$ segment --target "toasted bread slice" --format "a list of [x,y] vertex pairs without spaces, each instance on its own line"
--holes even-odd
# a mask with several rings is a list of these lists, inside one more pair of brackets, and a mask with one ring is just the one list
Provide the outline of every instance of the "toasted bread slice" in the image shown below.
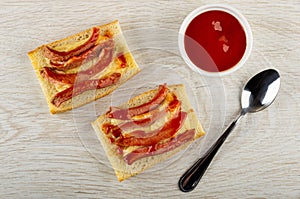
[[[106,40],[108,37],[114,40],[113,57],[111,63],[102,71],[97,74],[95,78],[99,78],[107,76],[113,73],[120,73],[121,75],[120,79],[114,84],[103,88],[88,90],[62,103],[58,106],[54,105],[52,101],[54,96],[58,93],[72,86],[76,88],[76,83],[72,85],[56,84],[50,81],[41,75],[41,70],[45,67],[51,67],[50,60],[45,55],[43,50],[46,46],[59,52],[70,51],[83,44],[91,37],[93,30],[92,28],[54,42],[49,44],[43,45],[28,53],[28,55],[31,61],[36,74],[38,78],[49,107],[51,113],[57,113],[66,111],[80,106],[107,95],[140,71],[140,70],[128,48],[124,37],[123,36],[119,23],[117,20],[105,25],[97,26],[95,27],[99,29],[99,35],[96,42],[98,44]],[[92,60],[74,69],[67,70],[65,73],[72,73],[77,72],[83,68],[87,68],[96,62]],[[117,59],[116,58],[121,52],[126,60],[126,65],[121,67],[120,67]]]
[[[114,119],[108,118],[107,114],[102,115],[96,120],[91,123],[101,143],[112,166],[119,181],[123,181],[123,180],[140,173],[158,163],[163,161],[172,156],[178,152],[184,149],[194,140],[204,135],[203,129],[188,99],[184,86],[181,84],[177,85],[168,86],[169,91],[175,94],[177,98],[181,103],[181,110],[188,113],[183,125],[176,134],[178,135],[185,131],[189,129],[195,129],[195,133],[193,139],[189,141],[170,151],[157,155],[142,158],[129,165],[124,161],[124,156],[118,152],[118,147],[110,141],[106,134],[102,131],[102,125],[106,123],[115,122]],[[139,95],[133,98],[126,103],[120,106],[120,108],[135,107],[141,104],[148,102],[155,96],[158,91],[157,89],[154,89]],[[152,130],[158,127],[157,126],[153,127],[148,127]],[[162,121],[167,122],[166,119]]]

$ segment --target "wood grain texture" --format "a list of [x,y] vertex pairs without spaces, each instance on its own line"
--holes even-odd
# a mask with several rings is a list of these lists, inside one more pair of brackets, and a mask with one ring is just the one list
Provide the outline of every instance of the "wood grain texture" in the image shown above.
[[[200,198],[300,198],[300,116],[299,60],[300,50],[300,2],[294,0],[282,1],[278,0],[268,1],[207,1],[128,1],[107,0],[97,1],[54,1],[48,2],[40,0],[22,1],[2,1],[0,3],[0,87],[0,158],[1,162],[0,177],[0,198]],[[177,181],[183,173],[199,156],[198,148],[205,152],[205,142],[209,146],[208,138],[193,145],[188,149],[190,153],[184,153],[141,174],[122,183],[118,182],[103,153],[102,148],[89,124],[99,114],[104,112],[111,102],[116,104],[135,94],[141,92],[163,80],[161,71],[173,71],[164,75],[169,82],[183,81],[187,83],[198,110],[198,114],[212,141],[238,113],[240,92],[248,77],[267,67],[275,67],[280,71],[282,82],[280,93],[274,104],[268,109],[262,112],[245,116],[223,147],[213,162],[197,188],[193,192],[186,194],[180,192],[177,187]],[[119,19],[130,48],[143,71],[111,95],[87,106],[60,115],[50,115],[44,98],[28,57],[27,52],[41,45],[80,31],[95,25],[107,23],[115,19]],[[190,71],[179,56],[177,46],[177,33],[181,23],[187,14],[198,7],[210,3],[225,3],[235,7],[243,13],[251,25],[254,37],[253,53],[245,65],[235,73],[223,77],[217,81],[202,77]]]

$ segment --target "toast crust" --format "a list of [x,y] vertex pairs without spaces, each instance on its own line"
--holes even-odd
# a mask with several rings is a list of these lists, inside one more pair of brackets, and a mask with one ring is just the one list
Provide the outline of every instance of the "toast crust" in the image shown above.
[[[93,127],[102,145],[119,181],[122,181],[130,177],[134,176],[155,165],[165,160],[174,155],[180,151],[186,148],[192,141],[190,141],[168,152],[158,155],[143,158],[129,165],[123,160],[123,156],[117,153],[117,149],[115,145],[111,144],[109,140],[106,135],[102,132],[101,128],[102,124],[111,121],[105,114],[99,117],[92,123],[92,127]],[[186,120],[183,127],[180,131],[191,128],[195,128],[195,135],[193,140],[195,140],[201,137],[205,134],[203,129],[190,103],[186,94],[184,86],[182,84],[176,85],[168,86],[169,89],[176,94],[177,98],[182,102],[182,110],[188,112]],[[126,103],[120,106],[121,108],[138,106],[141,103],[149,101],[156,93],[158,89],[150,90],[131,99]]]
[[[112,92],[140,71],[140,70],[127,46],[124,36],[122,34],[121,28],[117,20],[110,23],[103,25],[97,26],[100,32],[99,37],[96,43],[100,43],[107,39],[107,35],[114,39],[115,44],[114,51],[114,57],[118,56],[118,53],[122,53],[126,59],[126,66],[121,68],[116,66],[118,65],[116,59],[113,59],[112,63],[103,71],[99,74],[101,77],[112,73],[117,72],[121,73],[121,77],[119,81],[115,84],[101,89],[93,90],[86,91],[81,94],[70,99],[64,102],[58,107],[52,104],[51,100],[55,94],[67,87],[59,86],[53,84],[43,77],[41,76],[40,72],[42,68],[46,66],[50,66],[49,60],[43,54],[43,48],[47,46],[56,50],[63,51],[72,50],[86,41],[87,41],[92,33],[92,28],[51,43],[46,44],[39,47],[32,51],[28,52],[29,57],[43,91],[51,113],[53,114],[67,111],[77,107],[82,106],[92,101],[96,100],[105,96]],[[80,67],[86,67],[93,63],[91,60],[91,63],[87,63]],[[71,72],[81,70],[79,69],[71,70]],[[73,85],[76,86],[76,83]]]

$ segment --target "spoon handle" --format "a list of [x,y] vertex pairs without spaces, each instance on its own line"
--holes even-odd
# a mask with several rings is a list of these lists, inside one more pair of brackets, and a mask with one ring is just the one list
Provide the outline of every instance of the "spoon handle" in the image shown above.
[[189,192],[193,190],[197,185],[208,167],[215,155],[226,139],[230,133],[235,127],[240,118],[244,115],[243,111],[227,128],[224,132],[205,154],[205,155],[198,160],[194,165],[183,174],[178,183],[180,190],[184,192]]

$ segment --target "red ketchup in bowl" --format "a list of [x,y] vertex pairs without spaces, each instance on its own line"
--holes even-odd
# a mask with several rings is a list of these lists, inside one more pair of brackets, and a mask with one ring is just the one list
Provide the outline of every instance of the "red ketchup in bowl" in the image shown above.
[[240,22],[233,16],[225,11],[215,10],[211,10],[202,13],[195,17],[187,26],[184,37],[184,47],[187,55],[194,65],[203,70],[209,72],[220,72],[225,71],[235,66],[242,58],[245,52],[247,43],[246,42],[246,34]]

